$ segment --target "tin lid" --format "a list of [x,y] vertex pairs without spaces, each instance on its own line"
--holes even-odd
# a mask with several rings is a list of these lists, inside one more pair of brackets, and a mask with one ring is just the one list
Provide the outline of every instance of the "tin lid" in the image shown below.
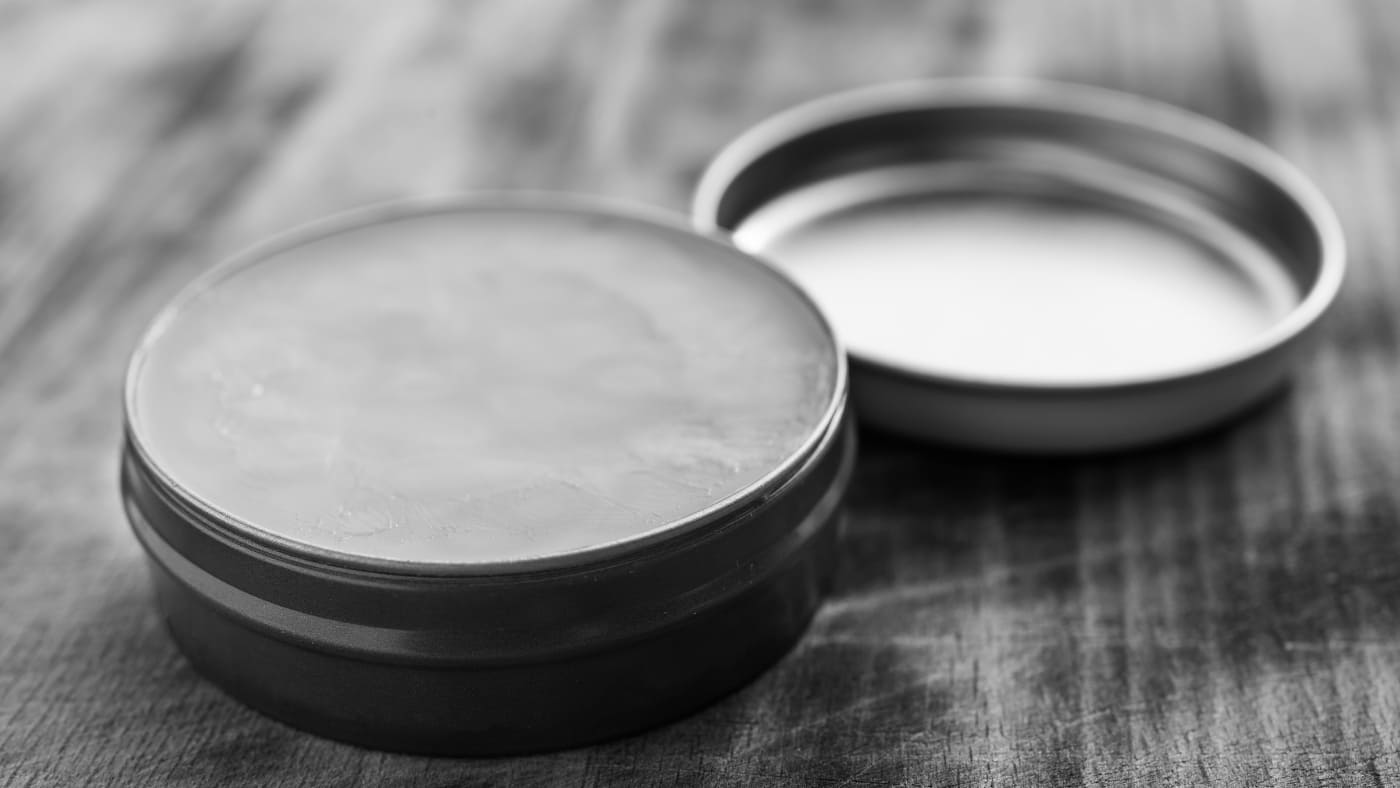
[[949,80],[877,86],[817,100],[765,121],[723,149],[701,178],[692,211],[701,231],[729,231],[735,244],[792,275],[828,313],[851,355],[853,397],[863,421],[916,437],[986,449],[1034,452],[1106,451],[1167,439],[1216,423],[1269,393],[1285,378],[1297,341],[1330,305],[1343,277],[1343,243],[1337,221],[1322,196],[1291,165],[1240,133],[1179,109],[1098,89],[1047,83]]
[[[354,213],[280,237],[218,267],[184,291],[158,316],[130,362],[126,393],[128,449],[148,482],[196,527],[321,563],[406,573],[493,575],[594,565],[695,535],[776,498],[839,429],[847,401],[845,360],[822,314],[793,283],[725,243],[699,236],[683,225],[593,201],[539,194],[395,204]],[[746,553],[715,558],[728,567],[750,556]]]

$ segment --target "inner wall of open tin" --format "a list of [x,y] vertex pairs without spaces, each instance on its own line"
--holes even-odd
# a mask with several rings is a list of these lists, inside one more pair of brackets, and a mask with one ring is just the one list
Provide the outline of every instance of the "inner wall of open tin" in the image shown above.
[[676,227],[570,208],[520,209],[504,206],[395,215],[300,239],[228,267],[193,289],[160,318],[134,360],[128,392],[132,436],[177,492],[248,534],[342,559],[462,566],[518,565],[561,559],[662,533],[777,482],[827,430],[844,383],[840,354],[821,315],[792,284],[741,252]]
[[1248,164],[1168,132],[1038,105],[924,107],[851,118],[798,133],[756,156],[731,177],[710,218],[733,233],[736,245],[769,259],[797,279],[827,311],[853,355],[894,368],[961,379],[1013,385],[1104,385],[1185,373],[1240,354],[1284,321],[1318,278],[1319,241],[1299,206]]

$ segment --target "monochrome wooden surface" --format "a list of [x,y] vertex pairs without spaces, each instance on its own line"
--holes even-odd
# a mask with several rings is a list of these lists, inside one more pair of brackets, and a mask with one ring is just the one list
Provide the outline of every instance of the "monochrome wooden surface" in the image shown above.
[[[1164,785],[1400,785],[1400,79],[1400,9],[1390,2],[1037,0],[905,2],[600,0],[194,2],[163,0],[68,3],[0,0],[0,785]],[[341,209],[398,197],[477,189],[559,189],[597,193],[682,211],[697,174],[718,146],[772,111],[836,89],[900,77],[969,74],[1041,76],[1118,88],[1187,106],[1263,139],[1311,173],[1339,209],[1351,249],[1350,281],[1293,389],[1224,430],[1159,449],[1083,460],[1035,461],[947,452],[872,433],[864,435],[837,588],[796,651],[750,686],[691,718],[623,741],[557,754],[498,760],[426,759],[366,751],[308,736],[250,712],[195,675],[175,650],[151,606],[141,554],[122,516],[116,485],[122,367],[139,331],[165,298],[212,262],[268,234]]]

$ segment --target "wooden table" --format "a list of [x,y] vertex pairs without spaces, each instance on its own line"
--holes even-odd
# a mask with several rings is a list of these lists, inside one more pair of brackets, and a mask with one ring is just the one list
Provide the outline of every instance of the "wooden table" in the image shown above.
[[[1385,0],[883,2],[617,0],[202,2],[176,0],[70,3],[0,0],[0,784],[439,785],[457,784],[706,785],[1400,784],[1400,91],[1400,9]],[[137,333],[164,298],[219,257],[279,229],[368,201],[465,189],[561,189],[601,193],[682,210],[699,169],[719,145],[767,113],[822,92],[885,79],[947,74],[1039,75],[1111,86],[1182,104],[1264,139],[1312,173],[1339,208],[1352,250],[1350,280],[1319,347],[1290,391],[1226,430],[1154,451],[1084,460],[1032,461],[957,454],[869,434],[862,450],[839,586],[796,651],[751,686],[690,719],[625,741],[547,756],[479,761],[405,757],[355,749],[300,733],[244,709],[196,676],[173,648],[151,606],[141,556],[121,514],[116,485],[120,375]]]

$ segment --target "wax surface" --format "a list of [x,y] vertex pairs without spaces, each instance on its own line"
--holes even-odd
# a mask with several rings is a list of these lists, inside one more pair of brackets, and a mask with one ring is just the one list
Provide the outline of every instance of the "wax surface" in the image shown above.
[[1263,333],[1298,303],[1297,289],[1284,269],[1260,246],[1222,224],[1189,232],[1110,205],[1013,194],[904,193],[846,205],[830,184],[822,192],[796,193],[755,216],[735,233],[736,243],[773,261],[802,283],[822,306],[853,353],[908,369],[1009,384],[1104,384],[1171,374],[1229,356]]
[[363,227],[281,252],[227,278],[179,308],[139,353],[134,379],[133,425],[151,458],[194,496],[255,529],[348,555],[413,562],[465,564],[558,556],[661,528],[730,498],[786,462],[818,429],[834,396],[837,355],[821,321],[791,287],[738,252],[678,230],[583,214],[502,209],[482,213],[439,212]]

